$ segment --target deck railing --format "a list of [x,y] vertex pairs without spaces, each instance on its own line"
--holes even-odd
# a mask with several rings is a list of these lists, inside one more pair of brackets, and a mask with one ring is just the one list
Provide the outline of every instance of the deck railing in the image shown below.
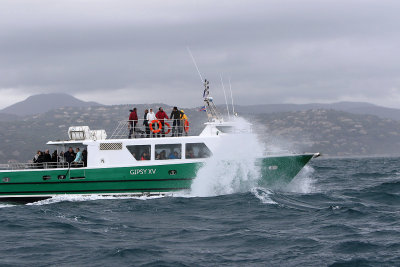
[[84,163],[83,162],[79,163],[73,163],[69,164],[68,162],[45,162],[41,163],[16,163],[0,164],[0,170],[15,170],[36,169],[47,169],[66,168],[79,168],[84,167]]
[[167,119],[163,122],[159,120],[151,122],[140,119],[135,123],[135,121],[119,121],[117,128],[115,129],[110,138],[111,139],[137,138],[165,137],[166,136],[183,136],[188,134],[189,130],[189,126],[186,121],[186,126],[185,124],[185,120],[175,120]]

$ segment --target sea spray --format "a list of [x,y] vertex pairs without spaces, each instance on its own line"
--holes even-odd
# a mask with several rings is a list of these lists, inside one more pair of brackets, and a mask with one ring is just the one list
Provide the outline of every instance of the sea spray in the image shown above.
[[251,132],[251,125],[245,120],[241,118],[235,118],[236,125],[233,130],[236,134],[221,136],[221,141],[218,148],[214,152],[213,156],[206,161],[205,166],[200,169],[191,187],[191,195],[196,196],[211,196],[229,194],[240,192],[246,192],[257,185],[257,182],[261,175],[259,167],[256,166],[256,159],[262,157],[264,149],[262,143],[259,142],[256,135]]
[[310,166],[305,166],[295,178],[295,179],[291,181],[288,185],[281,189],[284,191],[288,192],[305,193],[312,193],[317,191],[317,189],[315,183],[316,182],[313,178],[314,169]]

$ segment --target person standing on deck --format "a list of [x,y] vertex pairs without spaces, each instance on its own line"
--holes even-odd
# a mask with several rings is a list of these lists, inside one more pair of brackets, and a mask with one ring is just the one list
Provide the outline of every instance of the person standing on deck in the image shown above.
[[[166,113],[164,112],[162,107],[160,107],[158,112],[156,113],[156,117],[160,122],[162,126],[161,132],[161,136],[164,137],[165,137],[164,124],[164,119],[169,119]],[[159,133],[156,135],[159,136]]]
[[82,160],[84,164],[84,167],[87,167],[87,149],[84,149],[82,152]]
[[78,147],[76,149],[76,156],[73,162],[72,163],[72,164],[77,165],[78,165],[78,164],[83,162],[83,158],[82,153]]
[[143,124],[145,126],[146,138],[149,138],[150,136],[149,120],[147,118],[149,112],[148,109],[145,109],[144,115],[144,119]]
[[180,136],[180,125],[181,111],[179,111],[177,107],[174,107],[171,113],[171,117],[170,115],[171,120],[173,120],[172,131],[172,137],[174,137],[176,133],[176,136]]
[[33,159],[33,163],[41,163],[43,162],[43,158],[42,153],[40,150],[38,150]]
[[57,150],[54,150],[53,154],[52,152],[51,161],[53,162],[57,162],[58,160],[58,154]]
[[72,148],[73,147],[69,147],[68,151],[64,153],[64,157],[66,162],[71,163],[75,158],[75,154]]
[[[184,112],[184,110],[181,110],[181,116],[180,116],[182,128],[180,128],[180,130],[184,130],[185,131],[185,135],[187,136],[187,132],[185,128],[185,124],[188,119],[187,115]],[[182,131],[181,132],[182,134]]]
[[138,117],[137,115],[136,108],[132,109],[134,110],[130,110],[131,112],[129,118],[128,128],[129,130],[129,134],[128,138],[130,139],[133,133],[134,138],[135,136],[135,128],[138,121]]
[[51,161],[51,156],[49,150],[47,149],[46,148],[43,160],[43,162],[51,162],[52,160]]
[[[150,108],[150,110],[148,114],[147,115],[147,120],[149,124],[154,120],[156,120],[156,117],[153,111],[154,110]],[[156,137],[155,136],[154,132],[151,133],[152,137]]]

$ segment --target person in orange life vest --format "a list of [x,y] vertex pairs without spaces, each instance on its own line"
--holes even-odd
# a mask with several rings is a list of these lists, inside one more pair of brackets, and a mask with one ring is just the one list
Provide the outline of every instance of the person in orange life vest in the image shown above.
[[185,115],[184,110],[181,110],[181,115],[180,120],[181,118],[181,123],[182,127],[180,127],[181,131],[183,129],[185,133],[185,135],[188,135],[186,128],[185,130],[185,125],[188,120],[188,118],[186,114]]

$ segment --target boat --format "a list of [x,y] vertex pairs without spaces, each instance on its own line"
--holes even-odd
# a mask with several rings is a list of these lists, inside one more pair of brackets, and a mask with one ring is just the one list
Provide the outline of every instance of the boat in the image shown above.
[[[61,158],[57,162],[39,163],[16,163],[4,164],[0,166],[0,199],[45,199],[60,195],[105,195],[120,196],[143,195],[162,195],[190,189],[193,182],[198,172],[208,161],[213,159],[213,155],[218,149],[222,139],[229,135],[242,134],[246,129],[238,128],[235,120],[224,120],[218,111],[209,92],[208,80],[204,82],[205,87],[203,95],[204,107],[208,119],[202,132],[195,137],[188,134],[190,126],[187,121],[180,121],[180,126],[170,131],[174,121],[166,120],[163,128],[159,120],[150,121],[150,127],[151,131],[149,136],[144,130],[136,129],[133,138],[128,138],[127,130],[133,121],[121,121],[109,138],[105,130],[92,130],[87,126],[71,126],[68,130],[68,140],[56,141],[48,141],[47,145],[55,146],[58,151],[65,151],[70,147],[79,147],[87,153],[86,160],[70,163]],[[257,159],[256,164],[260,170],[259,185],[269,185],[275,183],[289,183],[311,159],[317,157],[319,153],[266,155]],[[164,137],[160,136],[165,129]],[[159,134],[159,138],[152,136]]]

